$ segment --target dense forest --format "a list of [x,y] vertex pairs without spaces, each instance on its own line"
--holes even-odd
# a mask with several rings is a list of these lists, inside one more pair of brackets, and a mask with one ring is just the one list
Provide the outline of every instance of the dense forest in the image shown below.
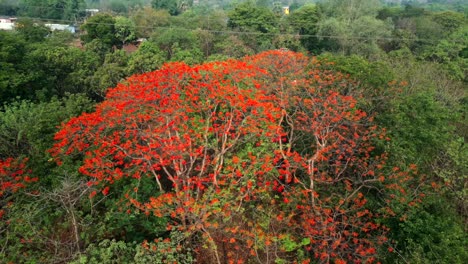
[[10,30],[0,30],[0,263],[416,263],[466,263],[468,259],[468,161],[467,134],[468,8],[464,0],[353,0],[293,1],[165,0],[0,0],[0,22],[15,24]]

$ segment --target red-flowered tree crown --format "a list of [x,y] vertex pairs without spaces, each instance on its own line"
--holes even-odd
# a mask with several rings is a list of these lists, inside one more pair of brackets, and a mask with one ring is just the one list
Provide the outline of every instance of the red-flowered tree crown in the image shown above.
[[[368,206],[366,194],[374,190],[382,192],[396,180],[383,174],[385,155],[373,156],[372,139],[381,136],[366,114],[357,108],[357,100],[348,93],[353,83],[337,73],[320,71],[317,61],[296,53],[284,51],[271,51],[240,60],[210,63],[191,67],[180,63],[166,64],[161,70],[132,77],[108,92],[106,100],[98,105],[95,112],[72,119],[56,134],[57,143],[51,151],[58,161],[70,154],[81,153],[84,160],[79,172],[94,179],[93,183],[105,186],[104,193],[112,192],[112,183],[124,179],[131,179],[135,188],[124,194],[133,204],[148,213],[171,219],[168,228],[184,231],[192,241],[200,262],[218,260],[224,257],[236,262],[244,262],[252,258],[267,264],[275,259],[298,260],[302,252],[323,262],[334,261],[373,262],[377,244],[383,242],[386,229],[375,221],[379,213]],[[139,196],[141,178],[154,178],[152,192]]]

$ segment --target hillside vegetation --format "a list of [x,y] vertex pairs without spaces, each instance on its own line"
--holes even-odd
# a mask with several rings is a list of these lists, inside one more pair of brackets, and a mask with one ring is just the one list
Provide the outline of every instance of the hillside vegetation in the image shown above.
[[[468,21],[464,1],[389,1],[367,0],[288,1],[72,0],[0,0],[0,16],[14,24],[14,29],[0,32],[0,263],[465,263],[468,258],[467,221],[467,118]],[[64,24],[76,32],[51,30],[51,24]]]

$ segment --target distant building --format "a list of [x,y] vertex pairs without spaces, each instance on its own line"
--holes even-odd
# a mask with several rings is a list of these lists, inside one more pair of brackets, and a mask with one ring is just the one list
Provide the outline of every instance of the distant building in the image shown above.
[[16,18],[6,17],[0,17],[0,23],[14,23],[16,20]]
[[44,24],[44,26],[48,27],[50,30],[55,31],[55,30],[62,31],[68,31],[74,34],[75,32],[76,34],[76,30],[74,26],[67,25],[63,24]]
[[[17,18],[5,17],[0,17],[0,30],[14,30],[15,28],[15,24],[17,20]],[[76,33],[76,29],[75,26],[68,25],[64,24],[44,24],[44,26],[48,28],[52,31],[58,30],[59,31],[68,31],[72,33]],[[37,25],[36,23],[33,25]]]
[[100,12],[100,10],[98,9],[85,9],[86,14],[90,16],[94,16],[96,14]]
[[17,20],[16,18],[6,17],[0,17],[0,30],[13,30],[15,26],[15,21]]

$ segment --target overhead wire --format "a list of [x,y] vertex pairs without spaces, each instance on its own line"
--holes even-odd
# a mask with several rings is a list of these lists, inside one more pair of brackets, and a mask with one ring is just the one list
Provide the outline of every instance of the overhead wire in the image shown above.
[[[206,32],[217,34],[236,35],[246,35],[269,36],[283,36],[299,38],[317,38],[322,39],[326,38],[331,39],[339,39],[362,40],[389,41],[413,41],[431,43],[435,43],[439,41],[433,39],[413,38],[407,38],[385,37],[352,36],[333,35],[311,34],[287,33],[274,33],[272,32],[268,33],[252,31],[217,30],[202,28],[189,28],[177,26],[141,26],[135,25],[135,28],[159,30],[169,30],[173,29],[177,30],[192,31],[202,30]],[[30,17],[21,17],[24,18],[28,18],[36,21],[49,22],[53,21],[58,22],[63,22],[74,23],[76,22],[71,20],[55,19],[46,19]],[[99,25],[106,25],[110,26],[115,25],[111,23],[91,22],[87,21],[80,24]],[[456,42],[464,42],[468,41],[467,39],[452,39],[449,41]]]
[[[49,9],[62,10],[66,10],[67,8],[62,7],[42,6],[32,6],[28,5],[28,7],[41,9],[45,9],[45,10]],[[295,25],[300,26],[304,24],[311,25],[318,25],[318,23],[310,24],[312,23],[304,23],[288,21],[287,24],[290,25]],[[219,20],[214,18],[211,18],[207,16],[203,16],[203,21],[208,21],[219,22]],[[264,21],[262,24],[270,25],[274,25],[275,26],[281,24],[279,21],[279,23],[275,22]],[[83,12],[87,12],[86,9],[79,9],[75,12],[78,13]],[[113,12],[104,11],[101,13],[111,13]],[[134,10],[132,10],[128,9],[127,13],[129,13]],[[1,5],[0,3],[0,11],[2,6],[7,6],[5,5]],[[177,18],[179,16],[172,16],[173,18]],[[189,17],[186,19],[190,19],[195,17]],[[46,18],[37,18],[40,19],[48,19]],[[23,17],[25,16],[20,16]]]
[[[219,30],[202,27],[196,28],[190,28],[178,26],[172,26],[170,22],[168,26],[148,26],[134,25],[135,28],[159,30],[168,30],[172,29],[190,31],[203,30],[203,31],[215,34],[240,35],[275,36],[282,36],[298,38],[307,38],[330,39],[358,40],[369,41],[373,40],[376,41],[397,41],[401,42],[408,41],[412,41],[430,43],[437,43],[439,40],[423,38],[410,38],[388,37],[371,37],[367,36],[337,35],[311,34],[305,34],[282,32],[269,32],[247,31],[225,30]],[[110,23],[94,22],[85,21],[83,22],[79,22],[75,20],[61,19],[49,19],[37,17],[20,16],[19,18],[32,19],[30,20],[45,22],[53,22],[75,24],[78,26],[81,24],[104,25],[115,25]],[[289,26],[302,26],[300,25],[309,26],[318,26],[322,24],[318,23],[293,23],[289,21],[282,25]],[[208,21],[208,26],[210,21],[220,22],[220,20],[207,17],[201,17],[200,21],[204,22]],[[33,7],[38,7],[48,9],[58,9],[62,10],[67,9],[61,7],[39,6],[30,6]],[[464,38],[462,39],[450,39],[450,41],[459,43],[460,42],[465,42],[468,40]],[[276,26],[281,26],[281,23],[275,23]],[[263,23],[267,25],[273,25],[273,23]]]

